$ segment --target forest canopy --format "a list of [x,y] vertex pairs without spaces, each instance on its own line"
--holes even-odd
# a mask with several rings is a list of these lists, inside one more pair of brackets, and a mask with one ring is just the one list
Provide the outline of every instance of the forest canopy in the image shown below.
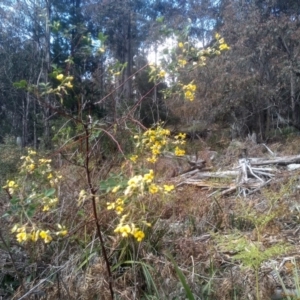
[[[1,41],[0,54],[1,63],[0,82],[1,89],[0,98],[1,131],[0,136],[3,143],[5,136],[22,137],[23,146],[30,145],[37,148],[40,143],[47,148],[51,147],[57,126],[62,118],[61,109],[71,114],[89,114],[98,119],[113,121],[137,103],[141,97],[145,96],[138,109],[134,111],[135,117],[147,126],[163,120],[186,126],[196,122],[209,129],[217,124],[223,128],[227,128],[233,138],[246,136],[255,132],[262,141],[272,138],[277,129],[289,127],[295,130],[299,129],[299,33],[299,5],[297,1],[148,1],[90,1],[86,0],[66,1],[2,1],[0,8],[1,21],[0,34]],[[175,71],[169,80],[177,80],[186,84],[193,81],[198,88],[193,102],[182,102],[182,96],[176,94],[163,94],[167,84],[163,82],[154,88],[155,83],[150,81],[149,68],[142,68],[146,63],[150,47],[155,54],[158,65]],[[200,58],[190,50],[195,46],[206,48],[214,44],[217,32],[232,49],[223,55],[211,55],[202,68],[192,69],[192,64]],[[49,86],[58,86],[57,74],[74,77],[72,85],[64,95],[63,107],[57,108],[55,102],[60,95],[42,94],[42,90]],[[181,55],[178,50],[171,48],[166,41],[171,38],[182,43],[189,43],[189,56],[186,62],[181,58],[181,68],[175,68],[174,58],[180,59]],[[40,93],[29,91],[32,85],[38,86]],[[163,49],[163,54],[158,54],[158,49]]]

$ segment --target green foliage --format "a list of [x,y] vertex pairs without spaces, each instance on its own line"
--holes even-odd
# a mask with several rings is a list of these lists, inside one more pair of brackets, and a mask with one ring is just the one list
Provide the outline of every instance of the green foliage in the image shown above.
[[234,233],[227,235],[214,234],[213,236],[217,243],[220,250],[226,252],[232,252],[232,256],[234,260],[240,260],[244,267],[250,268],[257,271],[263,262],[274,257],[285,253],[289,250],[291,246],[287,244],[277,244],[273,246],[266,248],[259,242],[255,242],[248,239],[244,236],[238,232],[234,232]]
[[57,189],[59,180],[61,177],[58,172],[53,171],[50,165],[51,160],[38,157],[36,152],[29,149],[27,156],[21,156],[22,163],[19,170],[20,174],[13,180],[7,180],[6,184],[3,188],[9,196],[10,201],[10,205],[3,217],[8,217],[13,218],[16,222],[11,232],[15,234],[16,238],[19,243],[36,242],[40,239],[43,239],[45,243],[51,243],[53,234],[59,236],[63,236],[68,233],[63,226],[57,223],[57,233],[52,232],[52,237],[49,229],[44,229],[45,225],[38,216],[45,215],[49,215],[53,209],[58,205],[58,198]]
[[288,252],[291,248],[291,246],[287,244],[282,243],[278,243],[270,247],[266,247],[261,243],[252,241],[237,231],[233,233],[228,235],[213,234],[214,238],[215,239],[220,250],[226,252],[232,252],[232,258],[235,260],[241,261],[243,267],[252,269],[255,273],[256,281],[256,291],[257,299],[260,299],[259,292],[259,276],[258,272],[260,267],[263,262]]
[[13,86],[19,89],[23,89],[27,88],[27,81],[25,80],[21,80],[18,82],[13,83]]

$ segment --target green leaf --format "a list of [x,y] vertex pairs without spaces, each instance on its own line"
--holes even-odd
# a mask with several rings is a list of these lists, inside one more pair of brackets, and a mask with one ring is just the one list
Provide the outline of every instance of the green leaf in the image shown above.
[[51,189],[45,191],[44,194],[46,197],[49,197],[53,195],[56,191],[56,189],[55,188],[51,188]]
[[186,281],[185,277],[181,270],[179,269],[177,264],[176,263],[174,259],[170,253],[166,253],[168,254],[165,254],[172,263],[179,278],[185,290],[187,298],[190,300],[195,300],[195,299],[191,291],[189,286]]
[[90,136],[91,141],[92,141],[99,138],[99,136],[102,132],[102,130],[94,130],[92,133],[91,138]]
[[93,258],[96,254],[96,252],[92,252],[92,254],[91,252],[87,258],[86,256],[86,259],[80,264],[76,270],[76,271],[81,270],[84,266],[88,264],[92,257]]
[[1,218],[6,218],[11,216],[11,212],[9,211],[6,212],[6,213],[1,216]]
[[11,200],[10,201],[12,205],[19,203],[20,199],[13,196]]
[[108,37],[109,36],[105,35],[101,32],[98,34],[98,38],[103,44],[105,42]]
[[31,216],[32,218],[36,210],[36,205],[34,204],[32,205],[30,205],[27,210],[26,212],[29,218],[30,217],[31,219]]
[[121,188],[121,189],[127,186],[127,180],[126,180],[121,176],[115,175],[102,182],[101,181],[99,190],[107,193],[111,191],[115,186],[120,186]]
[[23,87],[23,89],[27,87],[27,81],[25,80],[21,80],[18,82],[13,83],[13,85],[14,87],[22,89]]

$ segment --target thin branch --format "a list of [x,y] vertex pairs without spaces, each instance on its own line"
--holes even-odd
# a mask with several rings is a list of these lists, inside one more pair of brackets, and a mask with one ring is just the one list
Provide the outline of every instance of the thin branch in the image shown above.
[[90,137],[89,126],[91,124],[84,124],[85,132],[86,144],[85,165],[87,180],[89,188],[92,198],[93,213],[95,221],[97,232],[97,234],[99,238],[103,256],[106,263],[106,266],[108,274],[108,280],[111,297],[112,300],[114,299],[114,293],[112,283],[112,276],[109,262],[102,235],[97,212],[96,201],[96,191],[92,184],[91,173],[89,166],[89,135]]

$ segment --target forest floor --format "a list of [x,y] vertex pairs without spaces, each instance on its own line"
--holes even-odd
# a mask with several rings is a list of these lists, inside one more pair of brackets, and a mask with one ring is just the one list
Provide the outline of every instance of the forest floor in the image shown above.
[[[284,166],[275,164],[276,174],[269,183],[251,193],[242,193],[240,189],[236,189],[229,193],[223,194],[224,186],[231,186],[236,183],[237,178],[205,178],[206,185],[186,184],[186,178],[180,176],[189,166],[181,161],[162,158],[154,171],[158,173],[160,180],[175,185],[175,190],[168,199],[153,198],[144,200],[148,217],[155,221],[147,233],[145,240],[138,244],[129,238],[125,241],[113,235],[112,224],[116,218],[113,212],[103,209],[98,211],[112,272],[112,284],[116,299],[205,299],[209,300],[260,299],[300,299],[300,284],[298,272],[300,263],[300,185],[299,181],[300,169],[290,171]],[[84,187],[84,176],[81,169],[75,166],[64,165],[59,169],[65,180],[61,187],[63,198],[59,213],[72,228],[67,237],[61,241],[48,245],[40,243],[35,246],[17,243],[9,233],[14,218],[2,219],[1,224],[0,261],[0,299],[110,299],[105,261],[102,256],[91,213],[91,203],[87,202],[81,207],[75,205],[79,190]],[[269,151],[264,145],[248,142],[231,142],[222,150],[204,148],[196,154],[205,162],[204,170],[210,172],[236,170],[242,152],[246,147],[248,157],[270,158],[270,149],[276,157],[298,155],[300,148],[300,137],[294,137],[283,142],[274,142],[267,145]],[[7,197],[1,193],[1,216],[9,205]],[[99,204],[109,201],[108,195],[99,198]],[[113,172],[117,173],[121,170],[114,166]],[[50,226],[54,220],[46,219]],[[104,171],[100,167],[99,174]]]

